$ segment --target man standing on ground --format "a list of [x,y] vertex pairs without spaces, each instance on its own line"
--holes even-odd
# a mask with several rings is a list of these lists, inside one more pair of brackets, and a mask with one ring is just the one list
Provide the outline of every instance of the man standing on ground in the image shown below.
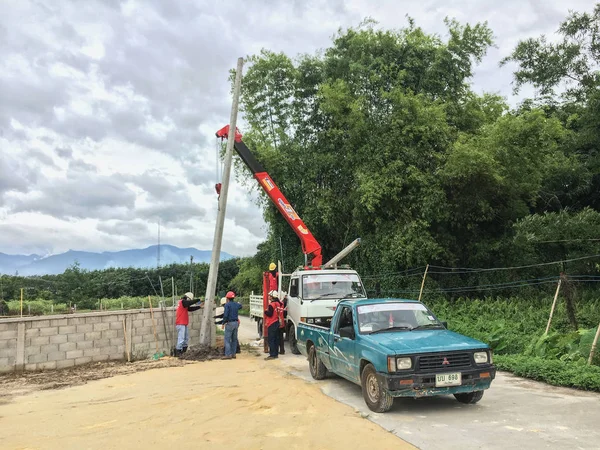
[[268,308],[265,312],[266,320],[266,324],[268,332],[269,352],[269,356],[265,360],[278,359],[279,343],[279,334],[280,322],[283,318],[283,305],[279,300],[277,291],[274,290],[269,292],[270,302]]
[[228,291],[226,295],[227,302],[224,306],[223,321],[222,327],[225,332],[225,352],[224,359],[231,359],[236,357],[235,355],[237,350],[239,319],[238,313],[242,306],[241,304],[235,301],[235,293],[232,291]]
[[189,323],[189,312],[199,310],[203,304],[199,306],[191,306],[195,303],[193,293],[188,292],[179,300],[176,312],[176,320],[177,342],[174,356],[180,356],[187,351],[189,335],[188,327]]

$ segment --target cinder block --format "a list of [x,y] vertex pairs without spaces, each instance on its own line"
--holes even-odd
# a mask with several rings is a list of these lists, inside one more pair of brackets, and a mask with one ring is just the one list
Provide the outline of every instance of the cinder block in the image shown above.
[[77,325],[76,330],[77,333],[83,333],[92,332],[93,330],[93,324],[80,324],[82,325]]
[[51,320],[50,321],[50,326],[64,326],[68,325],[68,320],[66,319],[53,319]]
[[142,343],[140,344],[135,344],[137,345],[133,346],[133,350],[136,351],[149,350],[150,346],[149,343]]
[[5,358],[0,358],[0,371],[4,371],[2,369],[10,366],[10,369],[8,370],[13,370],[13,365],[9,365],[9,358],[7,357],[3,357]]
[[142,319],[132,320],[132,326],[134,329],[143,327],[144,325],[144,320]]
[[59,335],[50,336],[49,338],[49,342],[52,343],[60,344],[68,342],[67,341],[67,335],[65,334],[57,334]]
[[92,357],[100,354],[102,350],[103,349],[97,348],[91,348],[89,349],[84,349],[84,356],[90,356]]
[[43,353],[39,353],[41,354],[32,355],[27,358],[27,363],[42,363],[47,361],[47,354]]
[[77,348],[77,344],[74,342],[68,342],[60,344],[59,345],[59,351],[65,351],[67,352],[78,349]]
[[96,324],[101,322],[102,317],[101,316],[97,316],[95,317],[86,317],[86,324]]
[[0,349],[11,348],[16,348],[17,339],[8,339],[6,340],[0,340]]
[[60,326],[59,329],[59,333],[61,334],[65,334],[76,333],[77,331],[77,327],[74,325],[70,325],[66,326]]
[[138,344],[142,342],[142,336],[133,336],[131,340],[132,344]]
[[[7,357],[11,357],[15,356],[16,352],[16,349],[0,349],[0,358]],[[39,348],[38,349],[39,351]]]
[[99,339],[101,339],[101,331],[92,331],[94,332],[85,333],[85,340],[89,340],[93,341]]
[[44,328],[40,328],[39,331],[39,335],[42,336],[50,336],[58,334],[58,327],[48,327]]
[[3,331],[9,330],[9,329],[12,324],[4,323],[0,323],[0,332]]
[[49,345],[45,345],[41,346],[40,351],[42,353],[48,353],[57,352],[58,350],[58,344],[47,344]]
[[110,339],[97,339],[95,340],[94,341],[94,347],[97,348],[102,348],[110,346]]
[[124,339],[121,337],[117,337],[119,338],[111,338],[110,341],[110,346],[114,346],[123,345],[124,343]]
[[75,360],[73,359],[67,359],[65,360],[57,361],[56,367],[57,369],[61,369],[65,368],[72,367],[75,365]]
[[30,345],[34,346],[38,345],[46,345],[50,343],[50,336],[41,336],[39,337],[35,337],[30,339]]
[[118,335],[118,331],[116,330],[104,330],[106,331],[102,331],[102,338],[116,338]]
[[15,329],[10,330],[0,331],[0,340],[17,338],[17,330],[15,326]]
[[33,328],[43,328],[50,327],[50,320],[40,320],[33,322]]
[[37,367],[40,370],[52,370],[56,369],[57,363],[56,361],[51,361],[49,362],[43,362],[38,364]]
[[94,345],[93,341],[81,341],[76,343],[78,351],[79,350],[81,350],[90,349],[94,347]]
[[39,354],[41,353],[41,346],[35,346],[31,345],[25,348],[25,356],[29,356]]
[[86,364],[92,361],[92,357],[87,357],[83,356],[85,357],[76,358],[75,360],[75,364],[78,365]]
[[64,360],[66,357],[66,353],[64,352],[58,351],[56,352],[52,352],[48,354],[48,361],[57,361]]
[[75,359],[80,358],[84,356],[84,350],[73,350],[71,351],[67,351],[66,354],[66,358],[69,359]]
[[93,325],[94,331],[101,331],[108,330],[109,328],[109,324],[107,323],[97,323]]
[[75,333],[67,335],[67,342],[79,342],[85,340],[85,333],[81,333],[77,332],[79,333]]
[[109,354],[109,360],[121,360],[126,358],[122,351],[121,353],[113,353]]
[[117,316],[115,315],[104,315],[106,316],[102,316],[101,321],[103,323],[109,323],[109,324],[114,321],[117,320]]
[[154,333],[152,327],[142,327],[140,328],[134,328],[133,332],[138,336],[141,336]]
[[37,370],[37,363],[32,363],[34,364],[25,364],[24,366],[24,370],[27,371],[33,371]]
[[142,342],[154,342],[154,336],[152,335],[146,335],[142,336]]
[[68,319],[68,325],[82,325],[86,323],[86,321],[85,317],[73,317]]
[[92,357],[92,360],[95,361],[105,361],[109,359],[109,355],[105,354],[100,354]]
[[26,329],[26,338],[40,337],[40,332],[39,328],[28,328],[30,329]]
[[[151,327],[151,328],[155,325],[157,324],[156,318],[153,323],[152,317],[148,319],[143,320],[145,328],[146,327]],[[154,325],[153,324],[154,322]]]
[[114,321],[109,323],[109,329],[114,330],[118,330],[122,331],[123,329],[123,325],[122,321],[118,320],[120,321]]

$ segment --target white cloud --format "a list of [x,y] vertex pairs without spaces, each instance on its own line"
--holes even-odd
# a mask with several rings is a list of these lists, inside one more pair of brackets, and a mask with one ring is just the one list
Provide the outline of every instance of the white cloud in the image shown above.
[[[115,250],[155,244],[158,219],[162,221],[161,240],[174,245],[212,249],[217,200],[213,185],[219,179],[214,132],[229,121],[230,98],[228,76],[238,57],[258,52],[262,47],[292,55],[314,52],[330,45],[331,37],[341,27],[355,26],[368,15],[387,28],[404,27],[407,13],[428,32],[444,33],[443,17],[450,16],[464,22],[488,21],[496,36],[496,45],[477,69],[472,85],[476,91],[500,92],[514,105],[519,99],[511,95],[512,66],[498,68],[498,63],[520,39],[545,33],[551,36],[570,9],[585,10],[592,6],[588,0],[530,2],[508,0],[500,4],[475,0],[402,2],[357,0],[197,2],[132,1],[40,2],[24,1],[4,3],[0,20],[0,43],[3,50],[0,66],[0,251],[11,253],[55,253],[67,250]],[[230,189],[223,251],[239,255],[251,255],[266,235],[266,227],[255,201],[257,194],[234,180]]]

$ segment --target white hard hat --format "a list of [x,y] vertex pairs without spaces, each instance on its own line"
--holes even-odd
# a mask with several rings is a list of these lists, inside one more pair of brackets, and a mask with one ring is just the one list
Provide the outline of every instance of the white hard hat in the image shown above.
[[280,298],[279,297],[278,291],[274,290],[273,290],[269,292],[269,296],[276,298]]
[[189,300],[193,300],[194,298],[194,294],[190,292],[187,292],[187,293],[183,295],[189,299]]
[[222,306],[226,304],[227,300],[226,297],[222,297],[220,301],[220,305]]

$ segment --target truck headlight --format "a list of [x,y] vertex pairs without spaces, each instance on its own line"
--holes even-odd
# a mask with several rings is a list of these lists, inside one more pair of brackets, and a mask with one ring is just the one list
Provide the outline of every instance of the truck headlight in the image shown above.
[[398,371],[399,370],[407,370],[412,368],[412,359],[409,357],[399,357],[401,358],[397,358],[396,363]]
[[488,362],[488,353],[484,351],[485,352],[475,352],[474,355],[474,360],[476,364],[483,364]]

